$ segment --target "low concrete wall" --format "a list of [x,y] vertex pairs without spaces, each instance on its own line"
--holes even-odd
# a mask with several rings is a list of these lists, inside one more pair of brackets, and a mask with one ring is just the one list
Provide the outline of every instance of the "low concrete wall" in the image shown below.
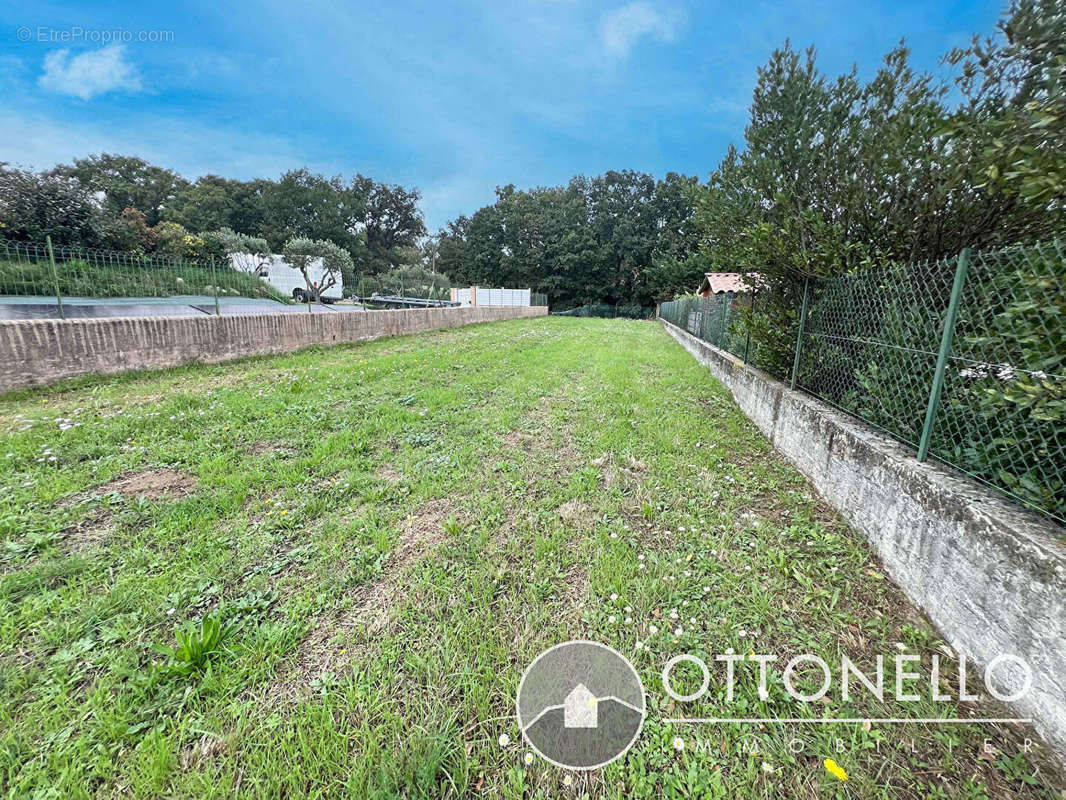
[[[983,667],[1000,654],[1013,654],[1026,660],[1033,670],[1033,689],[1012,707],[1020,717],[1033,719],[1034,726],[1066,766],[1066,546],[1063,529],[1006,501],[986,488],[937,464],[917,462],[913,451],[859,421],[802,392],[789,390],[783,383],[664,321],[667,331],[729,388],[739,406],[781,453],[788,457],[835,508],[872,543],[887,571],[938,628],[954,649]],[[1009,673],[1007,663],[995,671],[996,683],[1005,697],[1018,692],[1022,675]]]
[[544,315],[546,307],[479,307],[306,314],[291,313],[260,315],[0,321],[0,392],[92,373],[111,374],[131,370],[171,367],[194,362],[214,363],[246,356],[285,353],[307,347],[360,341],[483,322]]

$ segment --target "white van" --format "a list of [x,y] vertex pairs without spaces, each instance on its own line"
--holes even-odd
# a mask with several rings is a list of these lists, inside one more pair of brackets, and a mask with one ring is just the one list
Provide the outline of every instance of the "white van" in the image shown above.
[[[280,255],[272,255],[252,273],[265,280],[281,293],[299,302],[307,302],[307,286],[300,271],[287,264]],[[312,283],[312,291],[327,281],[321,258],[315,258],[307,269],[309,279]],[[334,273],[336,283],[321,293],[322,300],[328,302],[343,299],[343,279],[340,273]],[[256,257],[247,254],[235,253],[230,255],[231,265],[236,271],[249,272],[249,265],[255,265]]]

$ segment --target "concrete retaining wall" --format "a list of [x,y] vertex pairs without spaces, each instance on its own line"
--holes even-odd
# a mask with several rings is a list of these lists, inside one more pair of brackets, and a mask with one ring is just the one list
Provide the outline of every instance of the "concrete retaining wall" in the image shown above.
[[481,307],[305,314],[291,313],[260,315],[0,321],[0,392],[92,373],[110,374],[131,370],[171,367],[194,362],[215,363],[245,356],[286,353],[306,347],[359,341],[490,321],[545,315],[546,307]]
[[[1012,707],[1020,717],[1033,719],[1034,726],[1066,766],[1066,543],[1062,527],[1012,504],[978,484],[934,463],[918,463],[912,450],[806,394],[788,389],[783,383],[664,321],[667,331],[729,388],[739,406],[781,453],[788,457],[835,508],[872,543],[890,576],[930,618],[954,649],[983,667],[1000,654],[1014,654],[1026,660],[1033,670],[1033,688]],[[1017,694],[1021,678],[1003,666],[993,673],[1003,695]]]

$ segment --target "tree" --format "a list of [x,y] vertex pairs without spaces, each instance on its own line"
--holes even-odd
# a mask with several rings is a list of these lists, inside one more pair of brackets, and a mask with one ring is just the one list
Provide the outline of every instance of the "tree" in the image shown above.
[[265,180],[239,181],[210,174],[201,177],[194,183],[180,190],[164,209],[165,220],[180,223],[190,230],[205,231],[226,228],[249,235],[259,235],[263,225],[264,213],[264,196],[272,182]]
[[103,209],[108,216],[116,217],[127,207],[137,208],[145,214],[148,224],[154,226],[162,219],[165,206],[181,191],[189,185],[186,180],[171,170],[151,165],[142,158],[103,153],[76,160],[72,165],[58,165],[51,173],[55,175],[76,180],[92,192],[103,192]]
[[[611,172],[595,178],[575,177],[565,186],[519,191],[513,186],[498,187],[496,202],[477,211],[469,218],[461,216],[438,234],[438,267],[456,283],[528,287],[550,295],[553,305],[565,308],[590,302],[647,306],[663,296],[667,289],[655,281],[664,274],[665,267],[656,271],[656,265],[672,259],[684,262],[689,273],[698,272],[699,235],[695,222],[694,190],[696,179],[671,173],[661,180],[633,171]],[[698,276],[693,276],[689,291],[698,284]],[[675,275],[679,287],[683,280]]]
[[189,242],[190,233],[182,225],[172,222],[161,222],[152,227],[152,234],[156,241],[155,252],[159,254],[179,258],[186,255]]
[[402,248],[415,247],[426,234],[424,220],[418,206],[420,195],[418,189],[406,189],[400,186],[377,183],[362,176],[356,176],[348,190],[365,200],[362,220],[368,257],[368,269],[374,273],[385,271],[401,263],[399,256]]
[[117,218],[105,220],[101,225],[100,238],[102,247],[133,253],[151,252],[156,247],[157,239],[144,214],[136,208],[125,208]]
[[4,162],[0,162],[0,236],[16,240],[42,242],[48,234],[56,245],[96,246],[99,242],[100,213],[90,191],[79,182],[71,178],[52,174],[40,174],[10,167]]
[[[338,280],[345,271],[352,272],[353,266],[350,254],[333,242],[326,240],[316,240],[305,237],[293,237],[282,247],[282,255],[285,262],[295,269],[299,270],[304,279],[308,296],[314,298],[320,298],[323,293],[337,284]],[[319,259],[323,275],[322,281],[316,284],[311,279],[308,271]]]
[[263,267],[269,263],[271,250],[265,238],[235,232],[228,228],[222,228],[216,231],[204,235],[205,239],[209,238],[218,242],[221,249],[226,255],[232,267],[249,274],[258,275]]
[[1021,238],[1062,235],[1066,227],[1066,91],[1066,5],[1060,0],[1024,0],[1014,3],[1007,17],[999,23],[1000,41],[975,36],[969,48],[953,50],[944,60],[962,68],[957,83],[967,101],[951,120],[950,135],[956,146],[968,146],[978,164],[983,184],[1017,199],[1024,212],[1015,227]]
[[437,248],[437,254],[434,268],[447,275],[457,284],[471,284],[471,274],[468,264],[468,247],[467,242],[470,226],[470,219],[465,216],[461,216],[455,220],[448,223],[445,228],[440,230],[436,236]]
[[264,189],[262,198],[263,220],[258,233],[276,250],[293,237],[331,241],[347,250],[354,259],[364,260],[366,235],[363,231],[366,199],[361,185],[345,185],[339,177],[328,178],[304,168],[287,172],[276,182],[268,184]]

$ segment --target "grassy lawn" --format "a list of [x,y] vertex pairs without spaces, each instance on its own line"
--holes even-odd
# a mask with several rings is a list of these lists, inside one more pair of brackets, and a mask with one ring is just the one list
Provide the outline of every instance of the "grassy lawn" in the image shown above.
[[[946,645],[885,576],[868,548],[770,447],[722,388],[654,322],[550,318],[507,322],[271,358],[74,383],[0,398],[0,789],[19,797],[561,796],[739,798],[1059,798],[1059,786],[1039,747],[1022,752],[1028,729],[1010,725],[683,725],[662,721],[677,716],[875,717],[1009,714],[996,704],[965,712],[949,702],[880,703],[860,689],[849,702],[797,704],[775,680],[763,701],[753,680],[739,680],[734,703],[727,703],[718,671],[707,700],[678,707],[664,694],[660,673],[669,657],[687,651],[712,661],[715,652],[816,653],[839,666],[841,652],[869,668],[876,653],[944,654]],[[625,757],[600,771],[570,775],[528,754],[513,715],[516,688],[525,666],[543,649],[573,637],[607,642],[635,662],[648,692],[648,717],[639,741]],[[173,654],[176,627],[205,618],[222,622],[221,640],[198,669]],[[847,771],[847,783],[826,772],[826,757]],[[694,682],[678,670],[675,685]]]

